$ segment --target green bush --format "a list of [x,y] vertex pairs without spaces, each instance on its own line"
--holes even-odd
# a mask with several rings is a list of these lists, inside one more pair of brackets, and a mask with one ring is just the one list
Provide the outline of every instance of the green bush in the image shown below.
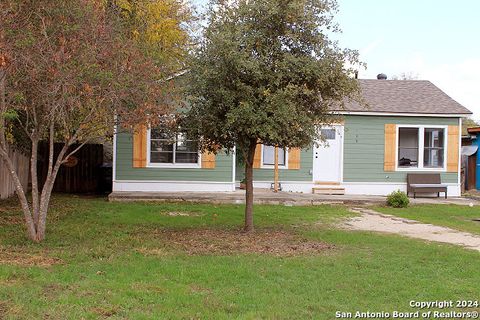
[[396,208],[404,208],[408,206],[409,204],[409,199],[406,193],[399,190],[391,193],[387,196],[387,205]]

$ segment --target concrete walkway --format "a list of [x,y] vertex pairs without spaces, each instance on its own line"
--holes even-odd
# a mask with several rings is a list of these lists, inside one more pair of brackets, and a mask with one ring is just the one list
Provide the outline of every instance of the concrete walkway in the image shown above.
[[[384,204],[386,197],[382,196],[348,195],[331,195],[317,194],[295,193],[281,192],[275,193],[269,190],[255,190],[254,197],[255,204],[272,204],[295,205],[345,204],[354,205],[363,205]],[[245,191],[241,190],[231,192],[179,192],[175,193],[171,192],[114,192],[109,195],[109,201],[173,201],[188,202],[207,203],[244,204]],[[442,198],[424,198],[410,199],[412,204],[447,204],[468,205],[471,203],[474,205],[480,205],[480,201],[461,197],[451,197],[446,199]]]
[[341,227],[345,229],[352,230],[370,231],[396,234],[414,238],[457,245],[473,250],[480,251],[480,236],[475,235],[465,232],[459,231],[445,227],[422,223],[414,220],[405,219],[390,215],[384,214],[371,210],[363,208],[351,208],[353,212],[360,214],[360,216],[352,218],[344,222]]

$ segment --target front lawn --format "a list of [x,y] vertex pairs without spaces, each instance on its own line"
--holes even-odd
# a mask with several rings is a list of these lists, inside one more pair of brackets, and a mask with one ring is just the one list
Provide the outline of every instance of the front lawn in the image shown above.
[[[456,205],[415,205],[405,208],[375,207],[374,209],[381,212],[419,221],[432,224],[451,228],[472,233],[480,234],[480,209],[477,205],[473,207]],[[474,221],[474,219],[479,219],[479,221]]]
[[334,226],[335,222],[351,214],[342,206],[294,207],[278,206],[255,206],[255,221],[257,229],[251,240],[237,231],[242,222],[243,206],[151,203],[109,203],[102,199],[58,196],[54,198],[46,242],[39,245],[28,243],[18,220],[18,209],[13,201],[0,203],[0,319],[229,319],[233,318],[250,319],[333,319],[336,311],[415,311],[408,306],[409,300],[426,301],[452,299],[479,299],[480,253],[452,246],[418,241],[395,236],[338,230]]

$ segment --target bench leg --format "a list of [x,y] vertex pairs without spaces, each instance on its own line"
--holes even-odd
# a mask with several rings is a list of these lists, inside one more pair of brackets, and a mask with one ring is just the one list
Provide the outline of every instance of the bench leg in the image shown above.
[[439,198],[440,194],[440,192],[437,192],[437,198]]
[[447,191],[445,191],[445,199],[447,199]]
[[416,193],[414,191],[414,200],[416,197]]

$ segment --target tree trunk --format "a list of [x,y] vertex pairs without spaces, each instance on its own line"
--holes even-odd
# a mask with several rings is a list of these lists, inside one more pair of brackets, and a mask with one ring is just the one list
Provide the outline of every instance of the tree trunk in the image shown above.
[[32,208],[33,219],[36,227],[38,226],[39,218],[39,193],[38,174],[37,170],[38,150],[38,145],[39,141],[35,133],[31,136],[32,141],[31,146],[30,169],[31,178]]
[[250,145],[246,154],[245,165],[245,173],[246,195],[245,220],[244,231],[251,232],[254,230],[253,221],[253,200],[254,196],[253,191],[253,163],[255,152],[256,145],[256,141],[252,141]]
[[54,157],[53,153],[54,151],[53,130],[52,128],[51,135],[49,157],[49,166],[47,176],[40,197],[39,220],[37,227],[36,241],[40,242],[45,239],[46,221],[51,195],[58,172],[63,162],[66,153],[69,147],[69,144],[65,144],[54,163],[53,162]]
[[8,150],[5,135],[5,124],[6,126],[4,115],[7,109],[6,104],[6,72],[4,68],[0,66],[0,164],[2,161],[8,169],[14,183],[15,187],[23,212],[29,238],[33,240],[35,239],[36,232],[34,220],[32,216],[26,195],[26,193],[15,170],[15,168],[8,154]]

